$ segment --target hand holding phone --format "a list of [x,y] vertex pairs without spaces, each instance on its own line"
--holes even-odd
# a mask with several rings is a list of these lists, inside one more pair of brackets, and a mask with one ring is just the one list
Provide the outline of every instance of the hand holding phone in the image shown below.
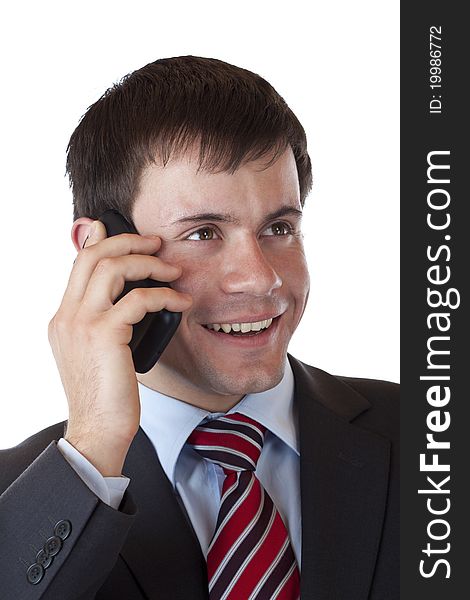
[[[146,374],[156,363],[174,334],[181,320],[181,313],[163,310],[153,313],[147,313],[141,321],[133,325],[133,334],[129,345],[131,349],[136,372]],[[104,212],[99,219],[105,225],[108,237],[124,233],[138,233],[134,226],[128,221],[117,210],[111,209]],[[168,287],[168,283],[160,282],[149,278],[141,281],[126,281],[123,291],[116,299],[115,304],[134,288]]]
[[[144,320],[146,314],[162,314],[162,308],[177,315],[191,307],[191,295],[170,288],[170,283],[181,277],[181,267],[169,264],[157,256],[162,240],[132,233],[108,237],[104,223],[96,219],[93,231],[75,260],[61,304],[49,324],[48,335],[68,402],[69,412],[65,439],[87,458],[104,476],[119,476],[130,445],[139,428],[140,420],[140,401],[133,354],[129,345],[134,335],[134,326]],[[144,327],[136,337],[136,349],[149,333],[151,327]],[[123,282],[129,282],[135,289],[123,289]],[[141,281],[152,281],[151,287],[142,287]],[[158,344],[157,354],[161,353],[163,344]],[[170,335],[163,342],[168,343]]]

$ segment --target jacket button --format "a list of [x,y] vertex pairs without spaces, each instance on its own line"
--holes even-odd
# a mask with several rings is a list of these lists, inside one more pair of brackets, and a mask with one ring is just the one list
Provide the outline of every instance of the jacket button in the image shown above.
[[42,549],[37,553],[36,558],[36,562],[40,565],[45,569],[49,567],[52,562],[53,558],[53,557],[47,554],[44,549]]
[[44,575],[44,569],[40,564],[34,563],[27,569],[27,578],[28,582],[34,585],[40,582]]
[[51,536],[53,537],[48,538],[44,545],[43,549],[48,556],[52,557],[58,554],[61,549],[62,545],[62,541],[60,537],[56,536]]
[[70,534],[72,528],[71,525],[70,521],[66,520],[61,520],[55,525],[54,530],[54,534],[63,540],[65,540]]

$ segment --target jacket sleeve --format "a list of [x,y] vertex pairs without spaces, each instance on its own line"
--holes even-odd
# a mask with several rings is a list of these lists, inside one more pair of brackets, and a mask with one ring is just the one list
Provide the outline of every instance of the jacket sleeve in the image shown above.
[[101,501],[90,489],[71,466],[57,447],[57,442],[53,441],[0,496],[0,587],[2,600],[92,600],[112,569],[137,514],[137,509],[127,490],[117,511]]

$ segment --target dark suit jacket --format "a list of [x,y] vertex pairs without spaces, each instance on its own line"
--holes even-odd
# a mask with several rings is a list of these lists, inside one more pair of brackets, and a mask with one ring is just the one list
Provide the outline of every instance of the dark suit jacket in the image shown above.
[[[0,556],[0,600],[165,600],[208,600],[205,562],[198,541],[184,509],[162,469],[152,445],[143,431],[139,430],[130,448],[123,471],[131,480],[118,511],[104,504],[86,486],[58,450],[56,442],[64,433],[64,422],[39,432],[14,448],[0,451]],[[399,599],[398,444],[398,388],[396,384],[372,380],[335,377],[303,363],[288,355],[295,376],[295,398],[300,424],[300,461],[302,528],[301,599],[308,600],[394,600]],[[54,527],[61,519],[70,522],[71,530],[37,584],[29,583],[26,572],[48,539],[54,535]]]

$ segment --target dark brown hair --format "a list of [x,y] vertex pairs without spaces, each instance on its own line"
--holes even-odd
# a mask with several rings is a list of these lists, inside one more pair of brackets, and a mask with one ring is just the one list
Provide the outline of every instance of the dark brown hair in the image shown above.
[[196,141],[199,145],[199,168],[214,172],[221,171],[234,172],[243,162],[269,156],[268,167],[290,144],[297,164],[302,207],[312,184],[311,166],[303,127],[283,99],[266,80],[254,73],[213,58],[184,56],[157,60],[129,74],[111,88],[87,110],[68,142],[66,167],[73,193],[74,219],[85,216],[95,219],[106,209],[115,208],[130,220],[134,201],[143,169],[158,157],[166,164],[171,157],[182,153]]

